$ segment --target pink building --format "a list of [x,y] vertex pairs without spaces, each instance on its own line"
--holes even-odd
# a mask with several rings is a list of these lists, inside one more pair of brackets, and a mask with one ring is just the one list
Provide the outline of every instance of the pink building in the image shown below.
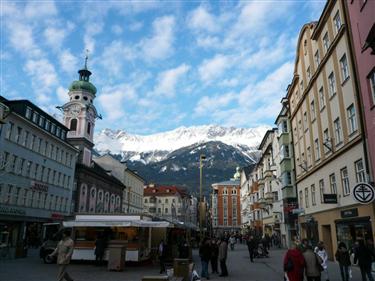
[[361,96],[363,113],[363,118],[365,125],[365,129],[367,148],[367,153],[369,157],[369,163],[370,181],[375,182],[375,0],[345,0],[342,2],[346,3],[346,16],[350,19],[347,19],[352,40],[353,53],[356,65],[359,91]]

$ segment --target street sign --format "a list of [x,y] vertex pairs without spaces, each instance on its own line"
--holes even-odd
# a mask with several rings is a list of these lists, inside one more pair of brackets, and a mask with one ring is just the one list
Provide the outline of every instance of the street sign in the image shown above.
[[352,194],[355,200],[360,203],[363,204],[367,204],[372,202],[375,198],[375,193],[374,188],[370,185],[366,183],[359,183],[353,188],[353,192]]

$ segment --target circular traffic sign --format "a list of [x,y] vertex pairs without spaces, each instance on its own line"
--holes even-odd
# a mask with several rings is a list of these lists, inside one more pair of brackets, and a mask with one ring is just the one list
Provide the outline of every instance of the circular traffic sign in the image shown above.
[[353,193],[352,193],[355,200],[362,204],[367,204],[372,202],[375,198],[375,193],[374,188],[370,185],[366,183],[358,183],[353,189]]

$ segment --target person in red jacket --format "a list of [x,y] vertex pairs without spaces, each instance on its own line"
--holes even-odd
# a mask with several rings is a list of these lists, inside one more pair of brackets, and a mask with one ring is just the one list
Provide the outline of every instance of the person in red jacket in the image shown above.
[[299,243],[295,242],[292,247],[292,248],[287,251],[284,257],[284,271],[289,281],[303,281],[304,279],[303,272],[304,274],[305,261],[303,256],[301,252],[298,248],[298,244]]

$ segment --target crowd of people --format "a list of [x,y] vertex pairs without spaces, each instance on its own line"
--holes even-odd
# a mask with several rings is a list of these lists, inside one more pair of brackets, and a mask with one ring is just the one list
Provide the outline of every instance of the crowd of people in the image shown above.
[[[323,242],[321,240],[314,249],[310,244],[306,238],[301,243],[296,241],[291,248],[286,253],[283,260],[285,276],[285,280],[290,281],[303,281],[305,275],[307,280],[308,281],[329,281],[328,255]],[[363,239],[358,241],[354,244],[353,248],[349,250],[344,242],[339,242],[335,257],[339,265],[342,281],[349,281],[351,278],[351,263],[350,255],[354,254],[354,264],[358,264],[361,272],[362,281],[374,281],[371,271],[372,271],[372,263],[375,259],[375,254],[373,242],[370,238],[365,242]]]

